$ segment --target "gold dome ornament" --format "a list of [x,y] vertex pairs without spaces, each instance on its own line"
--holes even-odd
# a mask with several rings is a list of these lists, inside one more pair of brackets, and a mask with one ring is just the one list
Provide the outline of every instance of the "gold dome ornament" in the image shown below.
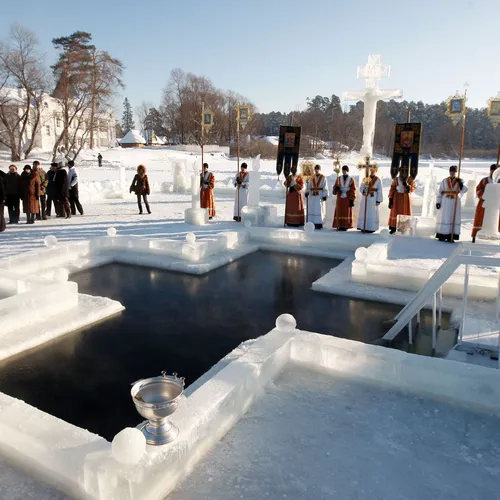
[[334,168],[333,169],[338,176],[341,170],[341,163],[339,158],[338,157],[334,160],[333,164]]

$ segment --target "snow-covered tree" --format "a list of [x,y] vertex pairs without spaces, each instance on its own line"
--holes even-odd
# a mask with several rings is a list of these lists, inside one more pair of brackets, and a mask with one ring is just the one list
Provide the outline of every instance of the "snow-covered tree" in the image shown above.
[[133,119],[133,114],[132,107],[128,99],[129,98],[125,98],[123,105],[124,108],[122,118],[122,128],[126,134],[129,130],[136,128]]

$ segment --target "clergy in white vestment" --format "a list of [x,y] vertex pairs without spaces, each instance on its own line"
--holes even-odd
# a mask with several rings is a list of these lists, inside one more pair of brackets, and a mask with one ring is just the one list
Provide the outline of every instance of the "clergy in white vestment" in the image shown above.
[[236,189],[234,205],[233,220],[240,222],[241,220],[241,209],[247,205],[248,195],[249,179],[249,175],[247,171],[247,164],[242,162],[240,172],[236,175],[233,182]]
[[365,233],[373,233],[379,229],[379,206],[383,199],[382,185],[381,181],[376,175],[378,167],[374,166],[370,168],[370,174],[368,178],[363,179],[360,186],[361,200],[357,225],[357,229]]
[[458,240],[461,228],[461,202],[460,198],[467,192],[468,188],[464,184],[463,180],[457,177],[457,166],[451,166],[449,170],[449,176],[442,181],[439,187],[436,199],[437,218],[436,233],[436,238],[442,241],[449,241]]
[[328,195],[328,190],[326,177],[322,174],[320,165],[314,166],[315,174],[308,182],[306,193],[306,198],[308,198],[307,207],[307,221],[314,223],[316,229],[322,229],[325,215],[325,205]]

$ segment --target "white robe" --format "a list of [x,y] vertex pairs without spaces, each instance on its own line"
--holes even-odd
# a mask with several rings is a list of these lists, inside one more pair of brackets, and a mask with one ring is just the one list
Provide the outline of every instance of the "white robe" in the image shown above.
[[[328,190],[326,177],[321,174],[322,178],[318,180],[316,175],[307,182],[307,192],[309,195],[306,203],[308,212],[307,213],[307,221],[316,224],[323,224],[326,209],[325,208],[325,202],[322,201],[322,198],[328,197]],[[315,186],[319,189],[314,189]],[[316,185],[314,182],[316,178]]]
[[[372,186],[373,191],[373,196],[370,195],[366,196],[368,190],[368,186],[363,179],[360,186],[360,191],[362,196],[360,205],[358,222],[357,223],[357,230],[376,231],[379,229],[379,208],[377,204],[382,202],[383,200],[382,184],[378,176]],[[366,206],[366,227],[365,224],[365,204]]]
[[[238,186],[237,179],[240,174],[235,175],[233,183],[236,188],[233,217],[241,217],[241,209],[247,205],[248,198],[249,176],[248,172],[246,172],[245,175],[241,175],[242,184]],[[238,199],[239,201],[239,210],[238,207]]]
[[[440,185],[436,197],[436,203],[441,203],[441,208],[437,212],[436,217],[437,215],[436,233],[444,235],[452,235],[453,214],[455,206],[455,196],[448,198],[446,194],[442,194],[447,191],[453,191],[458,192],[459,186],[457,180],[451,186],[450,177],[443,179]],[[460,198],[468,191],[468,187],[464,184],[460,192],[458,201],[456,203],[456,213],[453,234],[459,235],[461,228],[461,202]]]

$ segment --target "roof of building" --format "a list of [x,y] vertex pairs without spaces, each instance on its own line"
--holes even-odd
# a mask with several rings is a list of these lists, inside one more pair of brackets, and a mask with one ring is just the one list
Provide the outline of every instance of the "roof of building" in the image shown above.
[[138,130],[133,129],[128,131],[124,137],[120,140],[120,144],[146,144],[146,140],[144,138]]

